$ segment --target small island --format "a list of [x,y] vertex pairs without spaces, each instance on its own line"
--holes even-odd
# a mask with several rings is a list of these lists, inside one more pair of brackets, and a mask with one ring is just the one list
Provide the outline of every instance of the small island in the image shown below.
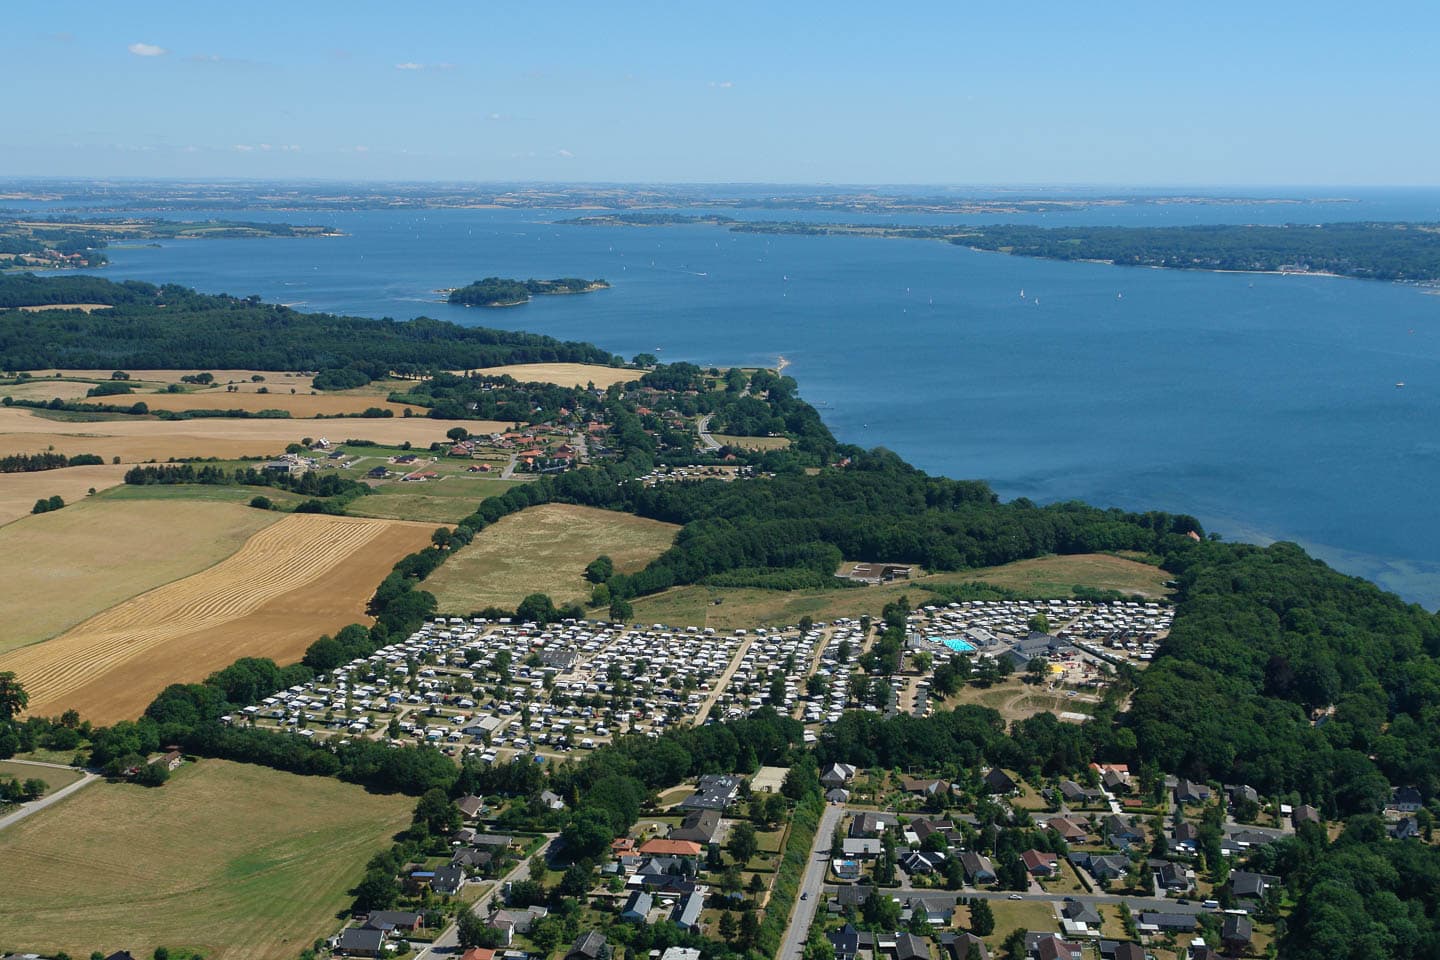
[[489,277],[448,291],[447,303],[469,306],[503,307],[520,305],[529,302],[533,296],[579,294],[610,288],[610,284],[603,279],[589,280],[578,278],[559,278],[547,280],[528,279],[523,281],[509,278]]

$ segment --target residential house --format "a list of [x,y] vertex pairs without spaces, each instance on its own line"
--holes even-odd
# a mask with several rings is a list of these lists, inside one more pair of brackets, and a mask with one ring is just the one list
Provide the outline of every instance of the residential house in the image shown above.
[[1163,889],[1181,892],[1189,891],[1194,883],[1193,873],[1180,864],[1166,861],[1160,864],[1154,873],[1155,883]]
[[1128,872],[1130,865],[1128,858],[1122,855],[1108,854],[1074,853],[1069,856],[1073,866],[1086,870],[1094,879],[1101,882],[1122,877]]
[[558,811],[565,808],[565,801],[557,794],[549,790],[541,791],[540,798],[541,802],[550,810]]
[[967,878],[972,885],[992,884],[996,882],[997,877],[991,860],[986,856],[968,851],[960,856],[961,865]]
[[877,838],[853,838],[847,837],[842,840],[842,853],[845,858],[854,859],[868,859],[879,856],[883,850],[883,845],[881,840]]
[[930,924],[938,926],[946,926],[950,925],[957,899],[954,894],[945,895],[913,895],[906,901],[904,906],[911,916],[923,915]]
[[901,787],[904,792],[916,795],[928,796],[945,795],[950,791],[950,784],[944,780],[928,778],[917,778],[906,775],[901,777]]
[[607,945],[605,936],[597,930],[591,930],[582,934],[575,940],[570,949],[565,955],[564,960],[597,960],[605,951]]
[[1055,875],[1058,870],[1058,856],[1052,853],[1029,849],[1021,853],[1020,858],[1027,872],[1033,877],[1050,877]]
[[378,930],[387,934],[395,931],[412,932],[423,927],[423,916],[418,913],[399,911],[382,910],[384,911],[372,911],[368,914],[364,925],[365,929]]
[[853,765],[842,763],[833,763],[820,773],[820,781],[823,787],[828,788],[844,787],[857,774],[857,768]]
[[1263,901],[1270,887],[1280,883],[1280,878],[1273,876],[1244,871],[1232,871],[1229,877],[1231,895],[1237,900],[1244,900]]
[[670,831],[669,839],[687,841],[706,846],[714,844],[721,822],[721,817],[719,811],[706,809],[693,811],[687,814],[679,827]]
[[1185,821],[1175,826],[1173,839],[1171,843],[1172,849],[1185,854],[1193,854],[1196,849],[1199,831],[1195,824]]
[[983,940],[973,934],[967,932],[956,934],[943,934],[939,937],[943,960],[970,960],[972,948],[977,953],[981,960],[991,960],[991,956]]
[[740,786],[740,779],[732,775],[716,775],[702,775],[698,780],[696,791],[681,802],[680,807],[686,810],[697,810],[701,809],[722,810],[734,801]]
[[835,894],[830,903],[833,912],[841,912],[848,909],[860,909],[875,889],[873,886],[861,884],[848,884],[837,887]]
[[1026,955],[1034,960],[1083,960],[1083,945],[1066,940],[1056,933],[1029,931],[1026,935]]
[[942,869],[947,858],[945,853],[920,850],[921,851],[910,851],[900,858],[899,864],[906,873],[911,875],[930,874]]
[[850,798],[850,793],[846,788],[836,787],[826,791],[824,795],[827,802],[838,804],[844,804],[849,802]]
[[1196,915],[1186,913],[1152,912],[1146,911],[1139,914],[1137,921],[1137,928],[1143,932],[1156,932],[1160,933],[1179,932],[1191,932],[1198,928],[1198,921]]
[[671,946],[666,949],[658,960],[700,960],[701,952],[698,948]]
[[1050,829],[1054,830],[1068,843],[1078,843],[1083,842],[1089,837],[1089,832],[1086,826],[1072,818],[1064,817],[1055,817],[1047,821],[1046,826]]
[[384,932],[377,930],[353,927],[343,930],[337,939],[334,950],[337,953],[349,956],[366,957],[380,957],[384,944]]
[[1248,948],[1251,942],[1253,934],[1253,925],[1247,916],[1236,914],[1226,914],[1221,929],[1221,940],[1226,950],[1237,953]]
[[992,794],[1007,795],[1017,792],[1019,787],[1016,781],[1000,768],[993,768],[984,775],[984,781],[987,791]]
[[653,896],[648,892],[637,890],[630,895],[619,916],[621,920],[632,922],[644,922],[653,905]]
[[1423,799],[1418,789],[1412,786],[1406,786],[1393,789],[1390,802],[1386,805],[1386,809],[1396,812],[1411,814],[1418,812],[1423,805]]
[[905,931],[895,936],[895,943],[893,951],[894,960],[930,960],[929,944],[927,940]]
[[1061,795],[1067,803],[1086,804],[1103,799],[1103,792],[1097,789],[1084,787],[1072,780],[1062,779],[1059,784],[1059,790]]
[[1131,942],[1117,943],[1112,956],[1114,960],[1146,960],[1145,950],[1138,944]]
[[914,834],[916,842],[922,843],[932,835],[940,835],[949,846],[958,843],[963,839],[961,833],[951,821],[946,819],[930,819],[922,818],[910,821],[910,829]]
[[1061,912],[1065,919],[1077,924],[1081,924],[1098,929],[1103,921],[1095,906],[1075,900],[1070,900],[1063,905]]
[[1211,795],[1210,789],[1207,785],[1182,778],[1177,783],[1174,792],[1174,799],[1177,804],[1201,804],[1209,802]]
[[452,896],[458,894],[466,879],[465,871],[459,866],[452,864],[436,869],[430,882],[430,888],[437,893]]
[[683,897],[677,902],[670,915],[670,921],[693,933],[700,933],[700,917],[704,907],[704,894],[697,890]]
[[659,857],[677,857],[698,858],[703,854],[703,848],[699,843],[688,840],[655,838],[647,841],[639,847],[639,852],[642,856]]
[[851,924],[847,923],[843,928],[829,932],[827,938],[834,948],[835,960],[856,960],[860,949],[861,933]]
[[1314,823],[1318,824],[1322,822],[1319,812],[1315,807],[1307,804],[1302,804],[1295,808],[1292,815],[1292,825],[1297,829],[1303,823]]
[[463,817],[467,820],[476,820],[485,809],[483,797],[468,795],[459,799],[455,802]]
[[1142,843],[1145,839],[1145,833],[1143,829],[1133,825],[1124,818],[1118,815],[1111,815],[1102,822],[1102,831],[1110,843],[1118,848],[1123,850],[1135,843]]
[[867,811],[858,814],[852,819],[848,834],[851,838],[870,838],[879,837],[883,832],[896,828],[899,820],[892,814],[871,812]]
[[1417,838],[1421,837],[1421,831],[1416,817],[1410,816],[1401,819],[1387,827],[1387,831],[1392,838],[1398,840]]

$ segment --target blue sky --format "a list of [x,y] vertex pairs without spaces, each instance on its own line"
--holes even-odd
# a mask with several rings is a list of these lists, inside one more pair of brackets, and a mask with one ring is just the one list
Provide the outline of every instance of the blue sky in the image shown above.
[[1432,121],[1440,78],[1440,4],[1224,3],[747,3],[348,2],[134,3],[17,0],[6,6],[0,49],[11,82],[0,119],[0,175],[826,183],[1236,185],[1432,185],[1440,183],[1440,127]]

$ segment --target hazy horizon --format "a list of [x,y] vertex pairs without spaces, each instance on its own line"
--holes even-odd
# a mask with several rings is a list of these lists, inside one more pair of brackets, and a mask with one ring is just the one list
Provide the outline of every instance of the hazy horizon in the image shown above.
[[420,12],[387,5],[255,3],[203,12],[174,1],[147,5],[23,6],[9,12],[0,51],[15,76],[45,78],[43,95],[11,97],[0,142],[0,174],[33,176],[442,182],[872,184],[1206,185],[1222,189],[1271,184],[1306,190],[1360,183],[1384,188],[1440,185],[1433,162],[1440,134],[1423,121],[1440,78],[1432,41],[1440,32],[1440,7],[1402,2],[1373,17],[1335,3],[1215,4],[1202,10],[1041,3],[1023,13],[935,4],[886,9],[841,3],[811,10],[746,2],[682,14],[657,4],[521,6],[434,2]]

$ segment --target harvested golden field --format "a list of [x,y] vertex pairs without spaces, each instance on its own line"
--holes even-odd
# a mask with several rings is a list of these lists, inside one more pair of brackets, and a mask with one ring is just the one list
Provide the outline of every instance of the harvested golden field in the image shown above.
[[126,949],[148,959],[157,946],[193,950],[211,960],[293,960],[300,948],[339,929],[336,915],[350,904],[346,891],[361,878],[367,858],[390,843],[392,835],[408,823],[413,800],[402,796],[373,794],[333,779],[300,776],[246,764],[207,760],[182,766],[162,789],[99,782],[0,833],[0,863],[23,883],[9,883],[0,902],[0,949],[26,949],[84,957],[93,949]]
[[557,605],[589,598],[590,586],[583,578],[584,568],[602,553],[611,557],[618,572],[634,572],[671,546],[678,527],[617,512],[570,505],[550,504],[530,508],[509,516],[485,529],[425,581],[425,588],[436,596],[441,612],[464,613],[494,605],[513,609],[527,594],[547,593]]
[[282,663],[296,661],[310,642],[351,622],[369,622],[363,610],[375,587],[399,558],[427,544],[434,525],[360,518],[291,514],[251,537],[237,552],[204,571],[167,584],[105,610],[55,638],[0,655],[0,670],[14,670],[29,692],[31,713],[50,716],[72,707],[97,724],[135,717],[168,683],[197,681],[242,656],[268,657]]
[[[150,381],[162,384],[180,381],[181,376],[210,372],[218,383],[225,384],[233,381],[244,389],[252,390],[265,386],[274,391],[283,389],[286,393],[291,388],[308,393],[313,387],[313,377],[309,374],[243,369],[144,369],[124,368],[123,372],[128,373],[132,381]],[[28,371],[35,377],[53,376],[57,372],[64,376],[85,379],[109,380],[114,370],[106,369],[47,368],[43,370]],[[265,378],[260,382],[251,382],[254,375]]]
[[[100,491],[121,484],[127,466],[104,464],[64,468],[37,472],[0,474],[0,526],[29,515],[37,499],[58,495],[69,505],[84,499],[91,488]],[[40,452],[41,448],[8,450],[3,452]],[[72,453],[99,452],[81,449],[66,451]]]
[[0,529],[0,574],[10,598],[5,605],[5,629],[0,635],[0,653],[55,636],[98,613],[153,588],[211,567],[239,549],[252,535],[279,520],[282,515],[234,504],[203,501],[119,500],[91,498],[56,512],[26,517]]
[[[407,405],[394,404],[375,394],[353,394],[346,392],[297,393],[292,395],[287,391],[262,394],[253,391],[229,392],[222,388],[186,393],[139,393],[127,396],[126,400],[145,402],[151,410],[183,411],[204,409],[239,410],[255,411],[275,409],[288,411],[294,418],[309,418],[362,412],[370,408],[390,409],[396,417],[402,417]],[[421,407],[410,407],[414,416],[423,416],[425,410]]]
[[472,372],[487,376],[508,376],[520,382],[547,383],[565,387],[583,387],[592,382],[598,389],[606,389],[612,384],[629,382],[638,379],[642,371],[591,364],[567,363],[534,363],[499,366],[478,369]]
[[53,304],[20,306],[18,309],[23,312],[41,312],[65,310],[78,310],[88,313],[100,310],[112,309],[112,305],[92,303],[72,303],[70,304]]
[[204,419],[167,421],[136,419],[77,422],[47,419],[25,409],[0,407],[0,454],[41,452],[50,447],[63,454],[95,453],[108,460],[116,456],[126,463],[193,457],[237,458],[275,456],[288,444],[307,437],[358,438],[394,446],[407,441],[421,448],[445,439],[446,430],[456,426],[479,430],[476,421],[446,421],[420,417],[406,418],[325,420],[303,419]]
[[[9,396],[18,399],[48,401],[58,397],[63,400],[74,400],[83,399],[94,384],[82,381],[45,379],[32,380],[0,387],[0,396]],[[106,402],[103,398],[94,402]]]
[[763,451],[788,449],[791,443],[790,439],[786,437],[754,437],[714,434],[714,440],[723,445],[746,450]]

